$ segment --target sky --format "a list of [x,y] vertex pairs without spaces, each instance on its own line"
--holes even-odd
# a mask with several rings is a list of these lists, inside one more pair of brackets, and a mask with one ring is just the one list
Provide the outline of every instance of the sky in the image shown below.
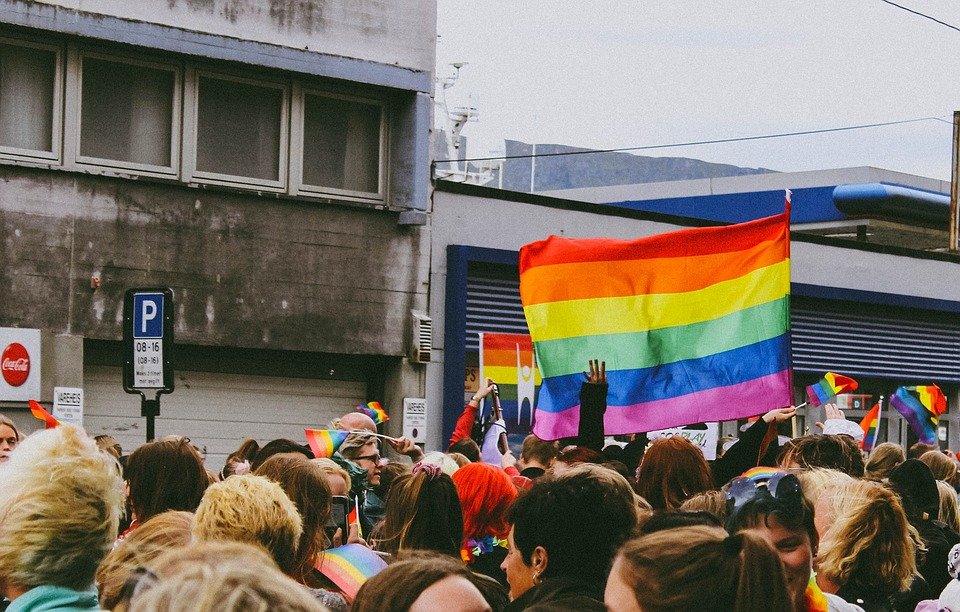
[[[438,0],[437,78],[453,75],[452,62],[464,62],[457,82],[446,91],[448,108],[475,104],[480,118],[464,126],[469,158],[503,152],[503,139],[604,149],[658,145],[824,129],[933,117],[939,118],[893,126],[748,142],[677,147],[637,152],[642,155],[691,157],[708,161],[784,171],[816,170],[867,165],[949,181],[951,177],[953,112],[960,109],[960,32],[878,0],[597,0],[590,2],[567,0]],[[895,0],[899,4],[960,28],[960,0]]]

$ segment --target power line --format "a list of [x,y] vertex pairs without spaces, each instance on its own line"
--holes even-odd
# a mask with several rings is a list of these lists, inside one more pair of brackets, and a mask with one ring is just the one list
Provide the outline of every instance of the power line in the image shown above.
[[960,28],[958,27],[923,13],[898,4],[890,0],[880,0],[880,1],[919,16],[925,18],[952,29],[960,32]]
[[586,150],[550,153],[542,153],[506,156],[498,156],[458,159],[451,159],[435,160],[435,163],[472,162],[566,156],[596,154],[601,153],[626,152],[703,145],[753,141],[787,137],[839,132],[904,124],[934,120],[942,121],[942,117],[927,117],[895,121],[811,130],[719,139],[652,145],[595,150],[591,149]]

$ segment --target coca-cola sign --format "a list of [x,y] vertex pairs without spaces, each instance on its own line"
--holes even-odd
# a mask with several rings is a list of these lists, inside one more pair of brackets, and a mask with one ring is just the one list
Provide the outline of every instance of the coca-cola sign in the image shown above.
[[30,356],[26,348],[21,344],[16,341],[7,345],[0,356],[0,373],[9,386],[18,387],[24,384],[29,377],[30,371]]

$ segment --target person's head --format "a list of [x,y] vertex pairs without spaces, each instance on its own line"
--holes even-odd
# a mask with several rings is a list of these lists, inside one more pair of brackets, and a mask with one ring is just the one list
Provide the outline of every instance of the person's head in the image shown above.
[[458,467],[462,467],[472,462],[466,456],[461,453],[457,452],[448,452],[447,455],[455,462]]
[[303,530],[302,521],[294,504],[278,484],[262,476],[250,475],[237,475],[210,486],[197,509],[194,536],[197,541],[230,541],[243,542],[259,546],[268,552],[284,573],[291,574],[297,569],[297,548]]
[[551,467],[554,474],[558,475],[564,472],[571,467],[583,463],[603,464],[604,460],[602,454],[590,448],[579,446],[571,446],[565,448],[557,454],[556,458]]
[[451,477],[460,467],[454,458],[449,454],[438,451],[433,451],[425,454],[419,463],[434,465],[438,466],[444,473]]
[[958,505],[957,493],[951,485],[941,480],[937,480],[937,486],[940,500],[939,513],[939,520],[945,523],[952,531],[960,533],[960,509]]
[[921,456],[919,460],[928,466],[935,479],[944,481],[952,484],[956,479],[958,471],[958,465],[956,460],[950,456],[939,451],[929,451]]
[[134,592],[129,609],[150,612],[171,612],[185,610],[201,612],[244,612],[250,610],[275,610],[287,612],[318,612],[325,609],[310,592],[280,572],[268,556],[251,546],[239,543],[196,543],[184,549],[167,554],[158,559],[155,570],[146,576],[133,588]]
[[653,512],[639,525],[638,535],[644,535],[660,531],[682,527],[699,526],[718,527],[723,528],[724,524],[715,514],[701,510],[682,510],[662,510]]
[[881,481],[887,477],[892,470],[906,459],[903,448],[898,444],[889,442],[885,442],[876,446],[870,454],[865,466],[865,477],[870,480]]
[[502,539],[506,538],[509,528],[506,516],[506,511],[517,496],[516,489],[509,477],[503,470],[485,463],[472,463],[457,471],[452,477],[463,512],[464,541],[471,539],[481,540],[490,534]]
[[708,512],[717,517],[723,525],[727,519],[727,507],[725,494],[721,491],[717,490],[712,490],[699,493],[691,497],[682,503],[679,509],[683,511],[703,511]]
[[524,467],[534,466],[538,466],[544,469],[549,468],[557,456],[558,452],[557,443],[554,441],[547,441],[539,439],[536,435],[530,434],[524,438],[522,445],[520,457],[520,462],[524,464]]
[[456,453],[460,453],[471,462],[480,462],[481,458],[481,453],[480,448],[476,442],[471,438],[467,437],[460,440],[449,446],[448,452]]
[[17,446],[21,439],[20,434],[13,421],[4,415],[0,414],[0,463],[6,461],[13,450]]
[[476,586],[476,576],[460,562],[445,556],[421,553],[416,556],[392,564],[366,581],[359,591],[353,603],[352,612],[431,612],[444,609],[449,610],[455,604],[457,612],[488,612],[492,609]]
[[855,480],[854,478],[847,474],[834,469],[822,468],[815,468],[807,470],[801,470],[794,472],[801,483],[804,496],[810,505],[814,506],[822,493],[827,490],[839,486],[845,485]]
[[100,606],[105,610],[114,610],[123,597],[125,585],[135,570],[147,567],[160,556],[168,551],[181,548],[190,543],[194,519],[194,514],[183,511],[168,511],[155,516],[144,523],[116,545],[101,562],[96,573],[96,582],[98,589]]
[[[555,578],[573,578],[602,586],[608,574],[611,562],[619,547],[632,535],[637,523],[637,510],[628,483],[616,473],[597,467],[608,473],[610,477],[600,477],[588,469],[572,471],[559,477],[541,478],[513,504],[508,513],[510,525],[509,550],[502,566],[506,573],[512,599],[516,599],[540,580]],[[623,480],[622,484],[614,484],[615,479]]]
[[648,448],[637,471],[637,492],[650,503],[654,509],[677,509],[685,500],[694,495],[714,488],[711,472],[701,451],[687,439],[679,436],[656,439]]
[[259,443],[254,438],[246,438],[237,449],[228,456],[220,473],[220,481],[232,475],[249,473],[251,470],[251,465],[260,449]]
[[339,451],[342,456],[367,471],[367,481],[370,487],[375,487],[380,484],[381,458],[376,436],[364,434],[350,434],[341,445]]
[[413,549],[434,551],[459,559],[463,535],[463,513],[453,480],[435,465],[419,463],[414,466],[412,473],[403,474],[396,478],[386,500],[384,521],[380,530],[377,545],[380,550],[390,553]]
[[335,428],[340,430],[349,431],[367,431],[371,433],[378,433],[377,426],[374,420],[366,414],[358,412],[349,412],[335,421]]
[[352,483],[349,473],[342,467],[332,460],[328,458],[317,458],[310,461],[316,465],[324,472],[331,495],[342,496],[348,496]]
[[812,434],[790,440],[780,451],[777,461],[779,467],[808,469],[820,467],[838,470],[856,478],[862,478],[864,474],[864,464],[862,455],[856,442],[850,436],[836,435]]
[[936,481],[929,467],[919,459],[908,459],[888,474],[889,485],[900,498],[904,509],[911,523],[915,524],[929,519],[937,520],[939,513],[939,495],[936,485]]
[[116,536],[123,505],[123,485],[115,460],[99,450],[93,440],[78,427],[63,425],[56,428],[37,432],[23,440],[9,460],[0,465],[0,580],[0,585],[8,596],[44,585],[84,590],[92,583],[98,565],[109,550]]
[[122,447],[116,439],[110,435],[102,434],[94,437],[95,442],[100,450],[109,454],[116,459],[120,458],[122,454]]
[[160,513],[170,510],[195,511],[209,483],[208,477],[199,455],[186,437],[147,443],[139,447],[128,457],[125,474],[129,487],[129,503],[138,520],[142,522]]
[[661,531],[627,542],[617,556],[606,585],[605,600],[611,609],[634,612],[678,612],[692,610],[711,612],[731,611],[744,612],[759,610],[785,612],[794,610],[780,564],[775,553],[763,539],[747,531],[730,536],[721,528],[694,526]]
[[266,460],[275,455],[291,453],[303,455],[306,459],[312,459],[313,455],[309,448],[303,445],[288,439],[276,439],[267,443],[257,451],[250,463],[250,471],[255,472]]
[[898,496],[878,482],[859,480],[824,492],[817,501],[815,520],[820,538],[818,556],[818,575],[841,587],[849,583],[861,590],[868,590],[880,597],[887,597],[908,589],[917,570],[914,543],[910,536],[910,526]]
[[930,451],[939,450],[939,446],[935,444],[926,444],[921,442],[917,442],[909,447],[907,454],[907,459],[918,459],[925,453]]
[[799,479],[794,475],[784,471],[765,468],[754,468],[730,483],[726,496],[730,515],[726,526],[730,533],[749,532],[764,539],[778,555],[783,565],[785,577],[792,599],[801,610],[807,585],[811,575],[813,558],[818,545],[818,536],[815,524],[813,507],[804,497]]
[[296,507],[302,519],[302,532],[299,540],[293,574],[294,578],[300,578],[312,571],[318,555],[326,546],[326,535],[324,529],[331,513],[331,496],[325,474],[322,469],[300,454],[281,454],[270,457],[256,470],[256,475],[265,477],[279,484]]

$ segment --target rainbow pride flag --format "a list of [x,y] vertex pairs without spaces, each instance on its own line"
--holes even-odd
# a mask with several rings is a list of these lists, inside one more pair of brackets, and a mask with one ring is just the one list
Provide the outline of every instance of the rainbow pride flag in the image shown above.
[[378,554],[367,547],[360,544],[348,544],[340,547],[324,550],[316,564],[316,569],[329,579],[341,589],[348,602],[353,602],[361,586],[370,578],[386,568],[387,564]]
[[307,441],[315,457],[320,458],[331,458],[350,433],[349,431],[323,429],[304,429]]
[[34,417],[45,422],[45,429],[49,429],[54,428],[60,425],[60,422],[51,414],[47,411],[35,400],[28,400],[28,404],[31,412]]
[[839,394],[851,392],[858,388],[858,384],[854,379],[841,375],[827,372],[824,377],[818,383],[806,387],[809,404],[814,407],[819,406]]
[[860,443],[861,449],[866,452],[870,452],[875,446],[879,424],[880,403],[878,402],[869,410],[860,423],[860,427],[863,429],[864,435],[863,439]]
[[529,433],[529,426],[532,422],[537,392],[542,382],[541,376],[536,364],[533,344],[531,336],[524,334],[479,333],[480,349],[479,355],[480,365],[480,379],[491,378],[498,384],[502,411],[509,431],[514,431],[513,423],[520,425],[526,407],[527,427],[525,433]]
[[520,293],[543,381],[537,405],[534,434],[549,440],[578,435],[579,393],[589,358],[605,360],[609,385],[608,406],[604,417],[606,434],[626,434],[695,423],[747,417],[792,404],[789,346],[789,204],[786,213],[737,225],[688,229],[634,240],[550,238],[524,246],[520,253]]
[[891,397],[890,403],[907,421],[920,441],[926,444],[937,444],[937,432],[939,415],[946,411],[946,399],[941,389],[935,385],[909,387],[905,386],[899,387]]
[[365,414],[371,418],[377,425],[379,425],[389,420],[389,416],[378,401],[371,401],[365,405],[363,404],[358,405],[355,411]]

